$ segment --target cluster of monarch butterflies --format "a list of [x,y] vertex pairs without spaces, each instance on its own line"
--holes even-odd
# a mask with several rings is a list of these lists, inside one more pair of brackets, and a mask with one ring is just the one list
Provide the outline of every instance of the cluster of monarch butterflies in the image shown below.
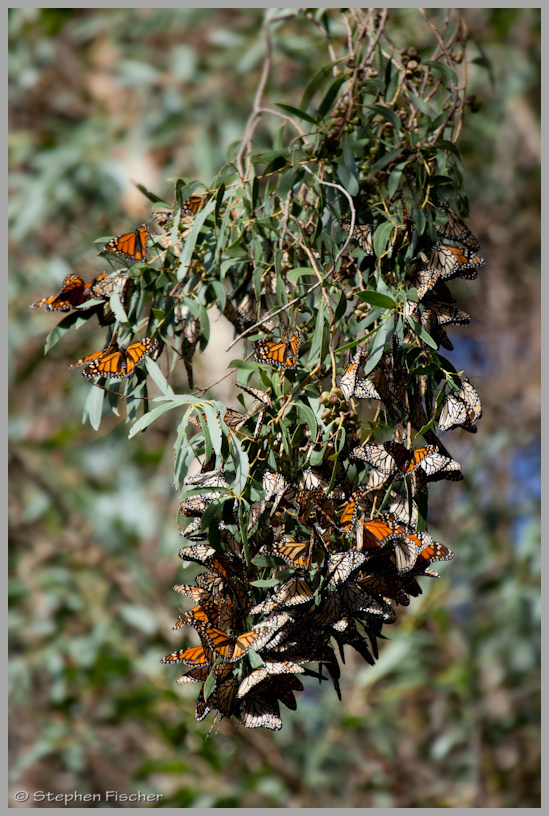
[[[201,682],[195,713],[200,722],[211,710],[222,718],[234,716],[244,727],[282,728],[280,704],[296,709],[295,692],[304,690],[299,674],[331,680],[340,697],[338,656],[344,661],[346,646],[355,650],[372,665],[377,657],[382,625],[396,622],[395,604],[406,605],[422,591],[416,579],[420,576],[438,577],[432,563],[452,559],[453,553],[426,533],[416,531],[417,508],[408,504],[406,494],[391,490],[388,512],[376,513],[372,490],[364,486],[354,489],[343,472],[329,492],[329,474],[309,467],[295,483],[281,473],[265,470],[262,483],[263,497],[250,505],[245,546],[239,539],[236,509],[219,523],[219,548],[207,542],[209,532],[201,530],[201,519],[210,505],[230,488],[223,469],[204,467],[201,473],[184,480],[192,495],[182,500],[180,513],[191,522],[181,534],[187,541],[179,554],[184,563],[204,569],[188,584],[175,585],[174,589],[191,602],[191,608],[180,613],[174,628],[191,627],[199,642],[169,653],[161,662],[186,666],[179,683]],[[427,479],[445,478],[444,473],[457,473],[460,465],[431,447],[411,451],[395,443],[356,447],[354,456],[389,481],[421,469]]]
[[[460,465],[450,456],[434,432],[460,427],[473,433],[482,411],[478,394],[466,378],[451,377],[438,395],[436,417],[423,392],[410,387],[412,379],[403,360],[402,345],[394,333],[391,348],[371,370],[366,344],[357,348],[338,382],[341,395],[353,413],[354,400],[377,400],[395,426],[394,441],[365,445],[349,430],[346,457],[326,456],[323,465],[295,472],[287,458],[280,462],[272,447],[258,458],[254,478],[261,472],[260,497],[250,503],[244,523],[237,502],[227,501],[232,481],[212,455],[197,475],[187,476],[180,512],[187,525],[181,534],[186,540],[179,557],[195,571],[191,582],[173,587],[191,606],[180,613],[174,629],[188,628],[196,642],[168,654],[162,662],[186,667],[178,683],[200,683],[195,716],[199,722],[211,711],[221,718],[234,718],[245,727],[282,728],[280,705],[296,709],[295,693],[305,689],[298,675],[331,680],[337,693],[346,647],[357,651],[370,665],[376,660],[383,625],[397,621],[395,606],[405,606],[422,592],[418,577],[439,577],[433,565],[454,557],[450,549],[432,538],[420,525],[419,503],[433,481],[463,479]],[[417,289],[417,301],[407,300],[407,315],[445,349],[453,348],[444,326],[468,324],[470,316],[457,308],[446,282],[457,277],[473,279],[483,263],[476,238],[452,209],[442,206],[447,218],[435,243],[425,238],[409,268],[409,281]],[[253,342],[254,362],[278,369],[281,376],[298,368],[303,330],[282,326],[278,337],[265,302],[247,293],[237,301],[227,297],[223,312],[240,334],[259,323],[269,334]],[[115,294],[125,310],[132,293],[133,278],[125,268],[85,283],[76,273],[66,276],[61,291],[30,306],[56,312],[95,310],[102,326],[115,322]],[[163,348],[158,338],[145,336],[126,345],[120,344],[118,325],[102,348],[74,362],[86,378],[128,378],[147,355],[157,356]],[[221,417],[230,433],[255,444],[268,414],[273,428],[280,408],[271,393],[243,384],[239,385],[254,401],[245,413],[228,408]],[[209,197],[193,195],[178,208],[157,207],[151,217],[163,232],[159,246],[175,248]],[[112,253],[130,265],[146,262],[150,235],[147,225],[108,241],[99,254]],[[193,383],[189,361],[200,337],[200,321],[183,305],[175,307],[173,317],[183,338],[182,353],[191,387]],[[374,225],[340,221],[340,225],[368,256],[374,256]],[[403,445],[405,421],[425,438],[425,444],[414,448]],[[223,521],[209,511],[217,500],[223,503]],[[188,421],[202,428],[207,419],[203,414]],[[248,420],[258,417],[253,435]],[[312,437],[303,447],[313,449]]]
[[[174,628],[192,630],[198,644],[185,646],[164,657],[164,664],[178,663],[186,667],[178,683],[200,683],[195,714],[199,722],[210,712],[221,718],[234,717],[244,727],[282,728],[281,705],[296,709],[295,693],[303,690],[303,676],[330,680],[340,696],[339,680],[346,649],[354,649],[370,664],[375,663],[383,625],[397,621],[396,609],[422,593],[418,578],[437,578],[436,563],[452,559],[452,551],[419,527],[419,501],[434,481],[463,479],[461,469],[432,430],[424,431],[425,444],[411,448],[401,443],[402,435],[381,444],[351,442],[346,465],[328,462],[295,475],[287,466],[263,471],[262,496],[250,504],[244,537],[236,503],[226,502],[216,538],[201,521],[211,504],[230,491],[230,478],[211,460],[197,476],[187,478],[185,486],[191,493],[182,500],[180,511],[188,526],[181,534],[187,541],[179,555],[185,563],[203,568],[191,583],[174,586],[193,606],[181,612]],[[476,240],[454,212],[447,208],[448,224],[439,228],[440,240],[428,252],[422,247],[418,263],[412,264],[411,273],[417,279],[419,265],[429,265],[430,287],[418,288],[417,312],[412,315],[447,349],[443,325],[469,323],[469,316],[455,307],[445,281],[456,276],[474,277],[481,261]],[[366,347],[358,347],[338,383],[345,402],[352,406],[354,399],[378,400],[398,429],[407,418],[416,431],[426,426],[431,418],[419,395],[411,392],[398,341],[393,334],[392,352],[385,354],[373,370],[360,371],[369,356]],[[464,376],[436,403],[438,431],[459,427],[472,431],[481,413],[480,398]],[[269,335],[254,342],[254,361],[286,371],[297,368],[302,337],[299,330],[282,329],[279,337]],[[276,415],[273,395],[243,386],[256,401],[246,413],[227,411],[225,421],[232,433],[243,433],[248,418],[260,411],[254,442],[266,412]],[[226,306],[227,315],[238,332],[253,325],[261,311],[257,302]],[[371,225],[358,225],[351,234],[368,256],[374,254]],[[341,222],[343,229],[350,231],[349,222]]]
[[[447,285],[448,281],[457,278],[471,280],[477,277],[479,268],[484,266],[484,260],[478,253],[481,244],[459,216],[448,204],[441,204],[441,210],[447,218],[445,225],[435,227],[440,239],[435,243],[424,237],[421,248],[409,269],[409,282],[417,289],[418,301],[406,300],[406,316],[412,318],[429,333],[439,347],[452,352],[453,346],[445,327],[452,325],[469,325],[471,316],[455,306],[456,301]],[[399,372],[394,359],[386,356],[375,369],[362,378],[359,377],[360,366],[367,357],[366,351],[359,348],[339,381],[345,400],[352,398],[382,400],[391,416],[398,422],[399,408],[406,412],[405,399],[409,400],[405,380],[398,377]],[[467,379],[450,375],[437,420],[438,429],[443,432],[459,427],[474,434],[477,430],[476,422],[482,417],[482,407],[479,395]],[[374,255],[373,240],[373,225],[356,223],[351,233],[351,221],[343,220],[341,225],[368,255]],[[421,429],[430,419],[417,398],[408,412],[415,431]],[[405,222],[409,223],[406,208],[403,200]]]
[[[88,284],[74,272],[66,276],[58,293],[40,300],[30,305],[29,309],[43,308],[51,312],[89,311],[97,315],[101,326],[108,326],[115,322],[115,315],[108,305],[112,295],[119,295],[123,310],[128,306],[133,290],[133,281],[126,268],[110,274],[104,271]],[[157,338],[147,336],[126,345],[118,344],[119,328],[116,328],[104,346],[72,364],[70,368],[83,367],[82,374],[87,379],[103,378],[118,379],[129,378],[147,355],[161,353],[161,344]],[[106,243],[99,254],[112,254],[122,259],[129,265],[146,262],[150,232],[145,224],[132,231],[113,238]],[[193,353],[199,339],[195,337],[198,321],[175,316],[176,321],[184,322],[182,356],[186,360]],[[182,219],[192,219],[207,201],[207,196],[192,195],[185,201],[180,209]],[[162,229],[167,230],[173,227],[173,209],[160,208],[151,213],[151,217]],[[192,372],[187,368],[189,379],[192,386]]]

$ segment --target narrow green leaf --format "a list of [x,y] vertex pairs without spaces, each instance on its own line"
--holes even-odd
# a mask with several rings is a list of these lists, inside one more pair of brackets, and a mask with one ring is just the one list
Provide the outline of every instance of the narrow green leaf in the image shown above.
[[289,271],[287,274],[287,278],[290,282],[295,283],[303,276],[308,275],[316,277],[315,270],[310,267],[299,267]]
[[316,124],[316,120],[306,112],[290,105],[285,104],[281,103],[273,103],[278,107],[287,112],[297,116],[302,119],[312,124]]
[[429,346],[434,349],[438,349],[438,345],[428,332],[418,323],[409,315],[407,317],[407,321],[417,335]]
[[372,344],[369,351],[368,357],[364,365],[364,374],[366,375],[372,371],[376,366],[384,353],[384,348],[390,337],[394,328],[394,317],[392,316],[384,321],[379,328],[373,338]]
[[316,418],[311,408],[304,403],[300,402],[295,402],[296,413],[304,419],[311,433],[312,438],[315,439],[318,431],[318,426]]
[[231,451],[236,470],[234,483],[233,485],[234,491],[237,496],[241,496],[244,491],[249,475],[249,460],[246,452],[242,447],[237,437],[233,434],[231,441]]
[[217,416],[217,409],[212,406],[211,403],[204,403],[201,408],[206,416],[210,437],[214,450],[217,455],[221,454],[222,436],[220,422]]
[[379,225],[374,232],[373,243],[374,253],[378,258],[384,255],[387,249],[387,245],[394,228],[393,224],[390,222],[386,222]]
[[408,92],[408,96],[410,99],[423,114],[432,120],[438,116],[438,112],[428,103],[424,100],[410,92]]
[[370,173],[376,173],[381,170],[387,165],[402,154],[402,150],[394,150],[387,153],[378,160],[372,167]]
[[359,191],[359,184],[354,174],[344,165],[339,165],[337,169],[337,174],[343,186],[352,197],[356,196]]
[[400,119],[392,108],[387,107],[379,104],[365,106],[379,115],[387,121],[391,123],[397,132],[400,131],[401,123]]
[[216,680],[212,671],[206,679],[204,684],[203,691],[204,700],[207,701],[210,696],[216,688]]
[[276,578],[270,578],[268,579],[260,579],[250,582],[250,585],[253,586],[263,588],[267,588],[275,586],[281,582]]
[[387,309],[395,309],[397,305],[395,301],[388,296],[375,291],[366,290],[362,292],[357,293],[357,295],[361,300],[374,306],[378,306]]
[[320,356],[324,331],[327,326],[325,322],[326,316],[326,307],[324,302],[322,301],[318,309],[315,324],[315,329],[311,344],[308,360],[308,365],[314,365]]
[[408,160],[403,162],[399,163],[391,173],[389,177],[388,184],[388,194],[391,199],[397,190],[400,184],[404,169],[408,163]]
[[448,78],[455,84],[459,84],[459,80],[457,75],[455,71],[449,66],[442,62],[436,61],[427,60],[422,62],[422,65],[430,68],[433,72],[437,72],[444,75]]
[[94,430],[98,430],[101,421],[103,404],[105,395],[105,389],[92,386],[85,403],[83,415],[83,422],[88,418],[91,426]]
[[315,74],[306,87],[299,105],[299,110],[306,110],[315,95],[322,87],[328,78],[333,75],[332,69],[347,57],[342,57],[325,65]]
[[164,395],[170,397],[174,396],[174,391],[168,383],[157,363],[149,357],[145,357],[145,365],[148,373]]

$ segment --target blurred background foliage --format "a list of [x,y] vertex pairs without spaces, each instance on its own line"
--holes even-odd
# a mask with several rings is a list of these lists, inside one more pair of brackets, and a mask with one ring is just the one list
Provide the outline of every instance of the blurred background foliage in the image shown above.
[[[12,9],[9,16],[10,475],[11,787],[15,790],[96,793],[112,790],[163,794],[159,807],[539,807],[540,325],[540,9],[464,9],[470,32],[469,90],[480,104],[466,119],[460,142],[471,209],[468,222],[481,241],[486,266],[475,282],[460,282],[454,291],[473,322],[451,333],[454,367],[466,369],[482,398],[484,413],[477,436],[454,431],[445,440],[467,480],[431,491],[429,531],[457,553],[438,580],[400,614],[374,668],[350,655],[342,677],[343,702],[310,679],[296,712],[286,712],[281,733],[245,731],[227,723],[194,722],[195,689],[174,684],[178,669],[160,666],[160,657],[181,644],[171,629],[178,610],[171,585],[182,580],[177,521],[178,498],[172,486],[174,431],[170,415],[130,442],[124,417],[107,416],[98,434],[80,420],[90,386],[67,366],[92,344],[88,325],[43,356],[44,340],[57,321],[51,313],[28,313],[27,304],[56,290],[70,269],[89,280],[103,269],[92,240],[125,231],[147,219],[149,209],[135,182],[169,198],[175,175],[209,181],[233,154],[250,112],[265,53],[261,9]],[[267,91],[268,101],[297,105],[306,83],[329,58],[317,25],[303,15],[274,25],[273,73]],[[433,49],[433,34],[415,9],[390,9],[389,30],[398,48]],[[312,16],[327,13],[333,34],[342,33],[342,9],[310,10]],[[439,27],[446,9],[431,9],[431,20]],[[206,354],[194,362],[197,371],[212,365]],[[234,396],[221,391],[218,397],[238,406]]]

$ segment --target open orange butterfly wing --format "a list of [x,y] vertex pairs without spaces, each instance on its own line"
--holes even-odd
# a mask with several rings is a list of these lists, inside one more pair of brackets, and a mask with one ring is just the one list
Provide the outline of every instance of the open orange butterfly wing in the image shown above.
[[119,256],[131,263],[146,261],[147,243],[149,235],[149,230],[147,226],[143,225],[134,231],[116,237],[110,240],[103,248],[99,254],[110,252]]

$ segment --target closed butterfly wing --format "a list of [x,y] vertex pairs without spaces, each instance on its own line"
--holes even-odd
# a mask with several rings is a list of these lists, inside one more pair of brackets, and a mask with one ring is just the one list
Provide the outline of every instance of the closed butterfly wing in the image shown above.
[[452,394],[447,394],[443,401],[438,421],[438,427],[440,431],[448,431],[460,426],[464,425],[468,418],[468,413],[466,405],[461,399],[456,397]]
[[184,201],[181,206],[181,214],[189,216],[194,216],[204,207],[210,196],[193,194]]
[[242,681],[238,689],[237,696],[239,698],[245,697],[255,686],[272,676],[276,675],[294,673],[302,673],[306,670],[297,663],[290,661],[271,661],[265,660],[264,665],[260,668],[253,671]]
[[339,387],[341,390],[346,401],[349,401],[354,394],[357,377],[360,365],[363,358],[364,354],[360,349],[354,356],[351,362],[341,377],[339,383]]
[[351,458],[359,459],[366,462],[382,473],[387,474],[391,474],[397,469],[397,463],[393,455],[387,450],[383,444],[374,444],[370,445],[357,446],[350,455]]
[[358,569],[362,565],[366,559],[364,554],[355,550],[337,553],[329,557],[327,567],[327,577],[329,582],[334,585],[345,582],[352,573]]
[[264,727],[276,731],[282,729],[282,721],[280,717],[280,712],[277,706],[268,703],[261,697],[252,694],[247,696],[241,701],[240,718],[244,727],[251,728]]
[[437,231],[441,237],[455,241],[462,244],[466,249],[472,252],[477,252],[480,247],[478,240],[458,215],[446,204],[442,204],[441,209],[447,214],[447,222],[445,225],[436,227]]
[[293,606],[302,604],[310,601],[313,597],[312,591],[304,579],[298,575],[295,575],[276,587],[273,595],[277,602],[281,606]]
[[289,538],[262,547],[261,552],[280,557],[290,566],[303,567],[309,568],[311,564],[311,549],[310,544],[306,541],[298,541],[293,538]]
[[[355,224],[351,236],[368,255],[374,255],[373,244],[373,229],[371,224]],[[350,234],[351,231],[351,220],[345,219],[340,222],[343,229]]]

